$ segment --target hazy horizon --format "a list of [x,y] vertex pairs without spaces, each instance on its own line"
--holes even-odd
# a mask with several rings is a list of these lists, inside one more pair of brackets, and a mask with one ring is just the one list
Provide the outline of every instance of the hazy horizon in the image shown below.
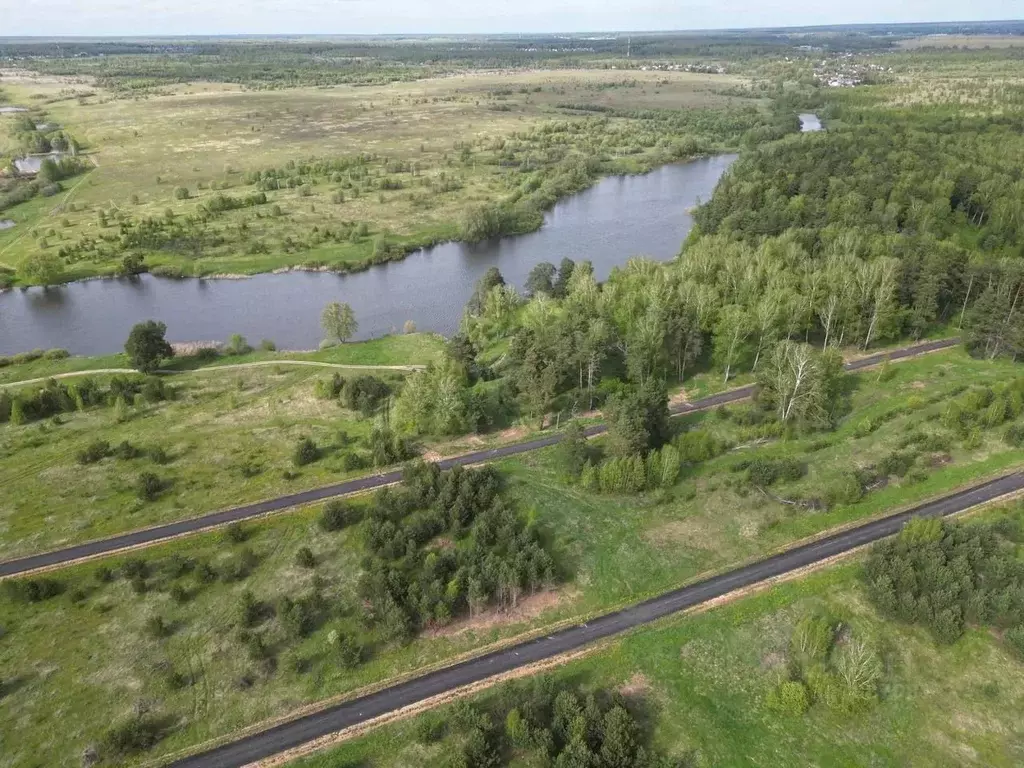
[[968,7],[946,0],[906,0],[898,4],[887,0],[863,0],[854,7],[807,6],[792,0],[741,0],[725,5],[707,0],[637,0],[626,7],[615,0],[520,0],[516,3],[487,5],[461,0],[394,0],[389,4],[368,0],[244,0],[231,7],[212,7],[202,0],[180,0],[172,5],[152,0],[97,0],[85,6],[80,0],[27,0],[6,11],[0,38],[116,37],[293,36],[449,35],[610,33],[631,31],[664,32],[705,31],[868,24],[947,23],[1013,20],[1021,12],[1018,0],[979,0]]

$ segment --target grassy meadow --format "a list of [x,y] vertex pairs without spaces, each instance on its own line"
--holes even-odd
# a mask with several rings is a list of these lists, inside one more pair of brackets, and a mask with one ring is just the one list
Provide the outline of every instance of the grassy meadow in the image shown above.
[[[116,236],[118,225],[150,218],[184,222],[216,194],[245,195],[254,191],[244,174],[322,158],[364,158],[358,173],[320,175],[298,187],[267,192],[267,204],[230,211],[204,223],[197,247],[142,248],[148,267],[185,275],[253,273],[298,265],[334,266],[365,262],[384,248],[401,248],[458,237],[458,220],[471,206],[504,200],[532,170],[550,168],[575,151],[600,156],[606,173],[642,171],[666,160],[665,141],[689,134],[708,148],[722,146],[725,136],[693,126],[683,131],[652,133],[637,119],[561,109],[559,105],[587,105],[602,110],[721,110],[760,102],[719,94],[743,82],[738,77],[671,72],[622,72],[591,70],[472,74],[372,87],[343,86],[257,91],[220,83],[191,83],[164,87],[133,96],[91,85],[88,80],[5,70],[2,85],[11,102],[32,107],[76,136],[96,168],[67,182],[60,196],[34,199],[3,212],[16,226],[0,232],[0,264],[14,270],[39,249],[55,251]],[[117,271],[121,259],[87,250],[67,259],[66,276],[72,279]],[[16,146],[4,124],[14,116],[0,116],[0,153],[15,154]],[[525,176],[501,164],[514,151],[527,170]],[[550,130],[554,121],[573,122],[569,132]],[[177,189],[189,190],[189,199],[177,199]],[[354,232],[341,240],[324,233]]]
[[[402,371],[343,369],[288,365],[289,354],[263,352],[211,360],[206,367],[163,378],[174,397],[162,402],[133,405],[122,422],[112,407],[102,407],[61,415],[59,419],[4,426],[0,433],[0,486],[5,490],[0,504],[0,552],[4,559],[203,513],[324,484],[373,471],[365,465],[352,466],[351,459],[372,428],[372,419],[315,396],[315,383],[336,373],[349,377],[373,372],[398,387]],[[346,345],[293,358],[351,365],[426,364],[440,352],[440,339],[427,335],[409,335]],[[0,370],[6,376],[18,381],[57,374],[63,369],[118,368],[127,365],[122,356],[54,361],[41,360]],[[126,440],[140,454],[128,459],[112,456],[83,467],[77,455],[100,439],[114,448]],[[147,502],[137,496],[136,479],[143,472],[155,473],[166,486],[156,500]],[[322,452],[318,460],[300,468],[292,466],[292,454],[299,439],[311,437]],[[170,361],[186,369],[197,363],[193,357]],[[167,455],[156,460],[149,454],[157,447]],[[110,374],[95,374],[97,382],[110,381]],[[220,369],[224,364],[242,367]]]
[[[946,451],[921,453],[905,477],[892,476],[857,502],[822,510],[801,509],[773,501],[750,487],[736,466],[755,458],[798,457],[808,465],[806,477],[771,487],[780,498],[820,493],[853,467],[874,465],[916,431],[944,432],[934,415],[960,383],[995,383],[1011,375],[1013,364],[978,362],[955,349],[853,377],[852,414],[836,431],[794,441],[752,440],[736,418],[704,413],[686,418],[688,429],[707,429],[735,446],[722,455],[687,469],[675,488],[638,496],[598,495],[563,482],[552,449],[500,462],[509,501],[534,524],[559,567],[558,585],[522,602],[511,614],[490,612],[430,630],[406,646],[387,644],[365,622],[356,586],[366,552],[362,524],[334,534],[320,530],[315,507],[245,525],[239,537],[228,531],[199,535],[100,563],[76,566],[53,574],[64,590],[46,602],[24,604],[0,596],[0,623],[6,630],[0,660],[14,675],[0,704],[0,717],[13,725],[15,751],[5,752],[3,766],[29,765],[34,754],[47,753],[59,765],[75,765],[84,749],[98,742],[109,724],[126,718],[140,702],[166,720],[166,736],[142,760],[180,750],[317,701],[412,672],[533,629],[606,610],[676,586],[842,524],[885,513],[1022,464],[1022,453],[1006,445],[997,429],[966,447],[952,439]],[[266,606],[309,593],[316,583],[331,608],[308,636],[298,639],[288,634],[280,616],[261,620],[268,656],[253,659],[239,635],[239,603],[247,590]],[[331,646],[332,631],[357,634],[369,654],[354,670],[338,664]],[[62,701],[62,729],[47,728],[56,700]],[[684,729],[690,747],[701,745],[702,733]],[[299,565],[303,546],[311,551],[315,565]],[[279,471],[267,470],[268,482],[278,482]],[[862,425],[871,418],[878,424],[868,433]],[[776,740],[766,738],[758,749],[770,749]],[[230,376],[220,397],[231,397]]]

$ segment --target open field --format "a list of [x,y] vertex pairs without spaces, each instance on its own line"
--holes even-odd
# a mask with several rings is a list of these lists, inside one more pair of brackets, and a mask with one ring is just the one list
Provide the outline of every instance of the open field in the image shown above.
[[[32,107],[76,137],[97,168],[68,181],[60,197],[37,198],[3,212],[17,225],[0,233],[0,262],[15,270],[34,252],[64,250],[68,278],[116,271],[125,252],[144,254],[147,266],[185,275],[249,273],[302,264],[331,265],[363,263],[420,244],[459,237],[459,219],[474,205],[504,201],[525,180],[542,181],[574,155],[599,161],[598,173],[639,171],[672,160],[735,146],[740,133],[757,115],[715,127],[722,110],[757,107],[760,102],[717,94],[744,81],[736,77],[672,72],[557,71],[480,73],[374,87],[297,88],[281,91],[250,91],[228,84],[194,83],[169,86],[132,98],[75,79],[4,70],[0,75],[9,100]],[[267,202],[209,215],[199,210],[218,195],[245,196],[264,191]],[[622,116],[595,116],[594,110],[653,110],[690,117],[676,125]],[[125,240],[124,225],[135,228],[148,217],[175,231],[159,242],[148,235]],[[252,173],[277,168],[286,184],[281,190],[252,182]],[[319,160],[338,162],[329,168],[303,169]],[[10,136],[3,136],[0,151],[15,152]],[[710,109],[711,122],[703,125],[694,115]],[[12,115],[1,117],[0,134],[7,134]],[[587,105],[590,111],[565,110],[560,105]],[[672,145],[681,141],[682,153],[673,156]],[[188,190],[189,199],[178,199],[178,189]]]
[[[226,533],[200,535],[138,553],[149,567],[141,589],[127,576],[109,583],[96,579],[103,567],[124,571],[125,557],[56,572],[66,591],[48,602],[26,605],[0,600],[0,622],[7,632],[2,650],[5,669],[24,670],[0,704],[15,726],[19,746],[4,765],[25,765],[28,756],[45,751],[61,764],[74,765],[83,749],[141,700],[168,719],[169,735],[156,749],[161,755],[328,697],[409,672],[527,630],[630,602],[844,523],[893,510],[1022,463],[1022,453],[1005,445],[996,430],[966,448],[952,441],[942,454],[921,453],[904,479],[892,476],[857,503],[841,504],[828,511],[801,510],[770,500],[747,485],[734,467],[743,460],[800,456],[808,465],[807,477],[771,488],[780,498],[821,493],[852,467],[874,465],[916,431],[944,432],[933,418],[957,384],[1001,381],[1013,370],[1012,364],[975,362],[958,350],[855,376],[852,413],[835,432],[792,442],[758,442],[693,466],[674,489],[636,497],[604,496],[563,484],[550,451],[501,463],[510,501],[533,521],[559,566],[561,587],[524,602],[511,614],[489,613],[432,631],[405,647],[391,646],[364,625],[355,588],[365,551],[361,525],[336,535],[320,532],[312,509],[248,525],[245,541],[235,544]],[[239,600],[247,589],[268,605],[308,593],[318,574],[331,607],[325,620],[304,639],[291,639],[279,619],[267,619],[263,629],[275,663],[253,661],[237,637]],[[354,670],[345,670],[332,659],[330,631],[356,632],[373,656]],[[686,418],[689,428],[706,427],[723,439],[738,440],[745,435],[735,421],[708,414]],[[249,575],[208,581],[200,577],[205,562],[222,574],[237,573],[236,564],[249,562]],[[64,700],[61,730],[42,727],[53,715],[50,701]],[[308,546],[317,561],[314,569],[297,566],[298,549]],[[157,615],[167,624],[166,637],[155,637],[148,618]],[[869,418],[879,426],[857,437]]]
[[995,49],[1019,47],[1024,45],[1024,37],[1017,35],[929,35],[900,41],[899,47],[906,50],[915,50],[925,48],[957,48],[974,50],[991,48]]
[[[882,619],[866,599],[859,564],[838,566],[701,613],[672,619],[636,632],[580,660],[568,662],[550,674],[556,682],[620,693],[651,733],[650,747],[692,766],[848,765],[853,766],[961,765],[1014,766],[1024,757],[1024,734],[1018,714],[1024,702],[1024,675],[1019,662],[983,628],[973,628],[953,645],[938,644],[928,632]],[[800,619],[826,613],[841,623],[843,644],[854,638],[879,651],[884,668],[879,700],[861,711],[835,712],[819,701],[804,715],[781,714],[769,705],[770,693],[786,677],[791,638]],[[377,768],[407,765],[444,765],[459,741],[452,736],[433,743],[423,740],[425,720],[451,722],[452,705],[435,712],[392,724],[328,751],[289,763],[296,768],[327,768],[340,765],[371,765]],[[471,703],[488,712],[508,688],[476,695]]]
[[[172,399],[130,407],[124,420],[118,422],[116,408],[102,407],[63,415],[57,420],[5,426],[0,434],[0,486],[4,491],[0,509],[0,539],[4,558],[166,521],[194,516],[212,509],[273,496],[371,471],[365,456],[359,459],[373,419],[341,408],[337,402],[316,398],[314,384],[338,372],[350,377],[371,372],[274,364],[217,371],[207,368],[163,379],[173,393]],[[439,340],[429,336],[408,336],[343,346],[310,355],[321,360],[370,362],[377,360],[392,362],[405,354],[422,365],[437,354]],[[128,458],[109,457],[83,467],[77,456],[100,439],[114,448],[126,440],[139,455]],[[292,455],[299,438],[311,437],[321,450],[321,459],[302,467],[292,466]],[[146,471],[157,475],[165,486],[156,500],[145,502],[138,497],[136,479]],[[11,366],[18,378],[54,374],[59,364],[76,365],[75,359]],[[255,353],[211,363],[237,362],[248,358],[270,360],[281,353]],[[401,382],[401,372],[375,371],[395,387]],[[150,454],[159,447],[166,455],[155,461]],[[96,381],[110,381],[110,375],[97,374]],[[118,356],[99,367],[124,361]],[[183,357],[177,363],[187,367],[191,360]]]

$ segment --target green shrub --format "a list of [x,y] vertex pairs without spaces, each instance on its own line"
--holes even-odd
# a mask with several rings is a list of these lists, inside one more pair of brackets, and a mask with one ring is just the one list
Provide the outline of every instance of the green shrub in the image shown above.
[[8,597],[16,602],[29,603],[38,603],[55,597],[63,592],[64,587],[63,583],[55,579],[47,578],[28,578],[24,579],[8,579],[3,582],[3,588]]
[[234,522],[227,526],[224,533],[225,541],[231,544],[236,544],[243,543],[248,537],[248,532],[244,526],[239,522]]
[[163,729],[159,720],[148,713],[134,715],[119,723],[112,726],[104,733],[101,743],[101,752],[106,760],[114,763],[123,761],[125,757],[151,749],[162,737]]
[[316,559],[311,549],[308,547],[303,546],[296,552],[296,564],[301,567],[308,568],[314,568],[316,565]]
[[836,628],[835,622],[829,616],[818,614],[808,614],[801,618],[795,626],[790,643],[790,651],[793,656],[803,667],[815,662],[821,662],[827,659],[834,643]]
[[341,634],[338,638],[336,645],[336,655],[339,665],[346,669],[354,669],[363,661],[364,649],[353,636],[346,634]]
[[863,498],[864,490],[860,477],[855,473],[849,472],[844,474],[826,489],[825,498],[826,502],[830,507],[842,504],[853,504]]
[[141,451],[136,447],[132,445],[128,440],[123,440],[113,451],[114,455],[121,460],[130,460],[136,458],[141,455]]
[[877,422],[869,418],[865,418],[856,424],[853,430],[854,437],[859,438],[857,439],[866,437],[875,431],[879,426]]
[[341,530],[357,521],[358,517],[356,510],[352,507],[340,500],[332,500],[325,505],[318,520],[320,526],[323,530],[328,532]]
[[146,378],[141,391],[143,398],[150,403],[156,403],[166,399],[166,391],[163,379],[156,376],[150,376]]
[[807,465],[794,458],[784,458],[780,459],[754,459],[747,468],[747,481],[757,487],[768,487],[780,481],[796,481],[807,474]]
[[698,429],[688,431],[678,437],[675,444],[679,454],[680,461],[691,464],[707,461],[723,453],[725,449],[725,445],[710,432],[706,430]]
[[1024,623],[1006,631],[1004,635],[1004,639],[1008,645],[1012,650],[1020,659],[1024,660]]
[[138,476],[136,484],[137,492],[140,499],[144,501],[153,501],[158,498],[164,487],[163,483],[159,477],[153,473],[149,472],[143,472]]
[[894,451],[885,456],[878,464],[878,469],[880,473],[886,476],[894,476],[903,477],[913,466],[918,454],[911,451]]
[[1014,424],[1007,428],[1003,436],[1004,442],[1009,445],[1016,448],[1024,447],[1024,425]]
[[153,446],[148,451],[149,458],[155,463],[159,465],[165,465],[170,463],[170,458],[164,448],[160,446]]
[[975,450],[981,447],[983,443],[983,436],[981,431],[978,427],[973,427],[967,431],[962,440],[962,446],[967,450]]
[[101,440],[91,442],[85,449],[78,452],[77,457],[78,463],[82,465],[87,465],[97,463],[108,456],[111,451],[109,443]]
[[584,466],[580,476],[580,485],[586,490],[592,492],[600,492],[600,482],[599,469],[592,464],[589,460]]
[[311,439],[307,437],[299,440],[293,453],[293,464],[297,467],[305,466],[316,461],[319,457],[319,451],[315,442]]
[[266,352],[273,352],[277,350],[276,344],[272,340],[268,339],[263,339],[260,343],[260,350]]
[[145,625],[147,633],[152,637],[156,639],[164,638],[170,634],[170,628],[161,616],[157,615],[151,615],[146,620]]
[[35,350],[15,354],[12,359],[15,365],[19,365],[35,361],[43,357],[44,351],[40,349],[33,349]]
[[43,355],[45,359],[52,361],[67,359],[71,355],[67,350],[59,348],[54,348],[46,351]]
[[145,578],[149,575],[150,569],[149,565],[146,560],[138,557],[132,557],[124,561],[121,566],[120,571],[122,577],[126,579]]
[[770,692],[767,698],[767,703],[769,708],[785,716],[796,717],[805,714],[809,708],[810,702],[806,686],[801,681],[787,681],[782,683]]
[[262,603],[256,600],[254,595],[251,591],[247,590],[242,593],[239,603],[238,612],[240,625],[247,628],[252,627],[262,621],[265,616],[265,609]]
[[444,738],[446,731],[446,723],[444,718],[433,713],[426,713],[419,718],[415,727],[415,738],[418,743],[426,745],[432,744],[440,741]]
[[180,584],[174,584],[169,591],[169,595],[173,601],[179,604],[187,603],[191,598],[191,593],[185,587]]

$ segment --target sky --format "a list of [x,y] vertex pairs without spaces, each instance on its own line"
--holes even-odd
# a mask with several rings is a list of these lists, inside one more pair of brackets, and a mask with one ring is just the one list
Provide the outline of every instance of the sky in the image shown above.
[[105,36],[134,35],[485,33],[717,29],[757,27],[936,21],[1002,20],[1020,18],[1024,9],[1023,0],[975,0],[969,3],[950,0],[860,0],[848,2],[793,0],[503,0],[209,0],[0,0],[0,36]]

